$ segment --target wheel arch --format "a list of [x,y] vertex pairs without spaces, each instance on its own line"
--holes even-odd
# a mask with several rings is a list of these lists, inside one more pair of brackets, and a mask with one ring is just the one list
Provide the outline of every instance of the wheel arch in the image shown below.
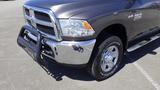
[[125,51],[126,50],[128,45],[128,40],[127,29],[126,28],[123,24],[118,23],[112,24],[106,27],[100,32],[99,33],[96,38],[97,40],[98,45],[100,43],[106,39],[106,34],[109,34],[117,36],[121,39],[124,46]]

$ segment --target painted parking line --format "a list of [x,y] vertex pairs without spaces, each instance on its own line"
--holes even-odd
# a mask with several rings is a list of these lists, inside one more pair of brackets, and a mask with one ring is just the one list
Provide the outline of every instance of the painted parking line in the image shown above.
[[137,62],[133,63],[136,68],[141,72],[150,83],[154,86],[156,90],[160,90],[160,85],[154,80],[153,79],[141,66],[137,63],[135,63]]

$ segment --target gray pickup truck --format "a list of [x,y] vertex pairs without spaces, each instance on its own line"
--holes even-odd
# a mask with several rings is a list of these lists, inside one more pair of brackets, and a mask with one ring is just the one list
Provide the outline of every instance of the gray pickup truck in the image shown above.
[[134,51],[139,48],[160,37],[159,31],[160,25],[160,0],[27,0],[23,7],[24,12],[24,16],[26,24],[22,28],[18,37],[17,42],[33,59],[42,64],[45,60],[50,59],[64,65],[80,66],[84,66],[96,80],[103,80],[111,76],[116,73],[119,68],[120,64],[123,60],[123,56],[128,52]]

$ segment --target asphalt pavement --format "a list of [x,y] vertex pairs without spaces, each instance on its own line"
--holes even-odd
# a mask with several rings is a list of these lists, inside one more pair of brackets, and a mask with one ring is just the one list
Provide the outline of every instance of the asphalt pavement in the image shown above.
[[160,90],[160,39],[157,40],[131,53],[124,57],[126,61],[124,66],[112,77],[103,81],[99,82],[90,77],[83,69],[77,69],[69,67],[62,66],[54,63],[48,62],[48,70],[44,69],[38,64],[23,50],[17,45],[16,40],[19,32],[21,28],[24,23],[22,6],[23,4],[23,0],[11,1],[0,1],[0,90]]

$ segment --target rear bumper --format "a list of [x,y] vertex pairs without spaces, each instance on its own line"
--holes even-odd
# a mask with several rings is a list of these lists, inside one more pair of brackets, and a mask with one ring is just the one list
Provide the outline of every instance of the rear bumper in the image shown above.
[[[26,41],[23,36],[24,31],[26,27],[23,27],[17,40],[18,44],[34,59],[43,59],[43,57],[47,57],[57,62],[62,64],[75,65],[84,65],[88,63],[94,47],[96,40],[96,39],[85,41],[62,41],[58,42],[54,40],[42,37],[44,36],[37,32],[34,31],[36,30],[26,29],[31,33],[37,37],[37,43],[35,44],[29,41]],[[31,37],[31,35],[29,35],[30,38],[34,40],[35,40],[35,37]]]

